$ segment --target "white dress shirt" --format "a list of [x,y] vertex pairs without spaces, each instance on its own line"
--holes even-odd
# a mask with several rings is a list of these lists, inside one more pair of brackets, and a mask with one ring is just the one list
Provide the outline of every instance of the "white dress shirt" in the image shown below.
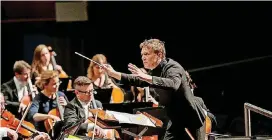
[[14,76],[14,78],[13,78],[15,83],[18,95],[18,101],[20,102],[24,95],[25,93],[26,95],[28,91],[27,88],[26,84],[24,84],[21,82]]
[[0,140],[2,140],[3,137],[7,137],[7,128],[5,127],[0,127]]

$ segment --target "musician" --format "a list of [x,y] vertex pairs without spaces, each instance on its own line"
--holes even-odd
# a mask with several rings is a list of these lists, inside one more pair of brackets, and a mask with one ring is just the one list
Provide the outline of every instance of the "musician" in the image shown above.
[[23,97],[24,96],[28,96],[29,91],[30,92],[28,80],[30,79],[30,74],[31,66],[26,62],[22,60],[19,60],[14,63],[13,69],[14,73],[14,77],[12,79],[5,83],[1,85],[1,91],[4,95],[7,104],[6,107],[7,109],[18,118],[20,119],[23,111],[25,110],[26,106],[26,105],[21,102],[21,100]]
[[[131,90],[133,94],[134,98],[134,101],[139,102],[145,102],[143,101],[144,93],[144,88],[139,87],[131,86]],[[158,105],[159,95],[157,94],[154,93],[156,92],[151,91],[149,97],[147,97],[147,101],[153,102],[155,105]],[[147,71],[143,68],[141,68],[139,69],[145,73],[147,73]]]
[[[36,129],[39,131],[43,132],[47,132],[45,128],[44,122],[48,119],[52,119],[55,121],[60,121],[60,117],[56,116],[57,115],[48,114],[50,110],[57,108],[59,103],[60,107],[67,105],[68,100],[64,93],[57,90],[60,84],[60,82],[58,76],[58,72],[52,70],[42,71],[40,78],[36,83],[36,85],[42,90],[35,97],[33,101],[27,116],[27,118],[35,124]],[[56,95],[60,96],[58,101],[56,100],[57,96]],[[64,112],[59,112],[62,113]]]
[[[18,134],[16,133],[17,132],[9,128],[5,127],[0,127],[0,139],[4,137],[7,137],[11,139],[12,140],[17,140],[18,138]],[[3,94],[4,93],[0,93],[0,106],[1,104],[0,111],[2,117],[2,114],[5,109],[5,100]]]
[[[100,64],[107,64],[107,58],[102,54],[97,54],[92,57],[92,59],[93,61],[91,61],[87,71],[87,76],[93,83],[93,85],[94,89],[98,89],[113,88],[121,89],[120,92],[122,92],[123,96],[125,94],[124,90],[118,86],[117,85],[115,81],[105,73],[104,69],[100,66],[93,62],[94,61]],[[113,101],[113,96],[112,99]],[[113,102],[112,100],[111,102]]]
[[[199,104],[199,105],[202,109],[206,116],[207,116],[211,119],[212,123],[212,130],[215,130],[217,126],[217,123],[216,118],[207,107],[204,102],[202,98],[197,96],[195,96],[194,91],[195,88],[197,88],[196,84],[193,81],[188,71],[186,71],[186,75],[187,83],[190,87],[193,95],[194,95],[196,103]],[[198,133],[204,133],[200,131],[203,131],[200,129]]]
[[[78,135],[83,135],[89,131],[94,129],[94,123],[89,123],[87,118],[92,115],[89,111],[90,107],[92,109],[96,107],[102,109],[102,103],[96,99],[94,103],[94,101],[92,97],[94,96],[92,95],[94,91],[93,85],[91,81],[88,77],[82,76],[78,76],[75,80],[73,84],[75,91],[76,96],[71,102],[66,105],[64,112],[64,125],[65,127],[70,126],[77,122],[83,118],[85,118],[86,122],[82,124],[81,125],[78,131]],[[96,126],[96,135],[100,136],[104,136],[105,135],[103,131],[100,127]]]
[[[3,137],[7,137],[12,140],[17,140],[18,138],[18,133],[17,135],[16,131],[6,127],[0,127],[0,140]],[[48,134],[44,133],[40,133],[40,134],[32,136],[34,138],[31,140],[50,140],[50,138]],[[5,109],[5,100],[3,95],[4,94],[0,92],[0,106],[1,104],[0,111],[2,117],[2,114]]]
[[[159,105],[165,106],[166,111],[169,118],[170,119],[166,134],[164,139],[166,140],[170,139],[181,140],[190,139],[185,131],[185,127],[189,129],[194,137],[194,138],[198,138],[196,132],[203,124],[204,118],[205,115],[198,105],[194,102],[194,98],[191,92],[190,88],[186,82],[186,77],[184,68],[177,62],[170,58],[166,58],[165,46],[163,42],[158,39],[149,39],[151,40],[146,40],[140,44],[142,59],[144,68],[151,70],[147,74],[143,73],[138,67],[132,64],[128,64],[128,68],[133,74],[127,74],[115,71],[110,65],[105,65],[109,76],[113,77],[125,84],[127,84],[144,87],[149,85],[159,96]],[[182,113],[177,113],[178,110]]]
[[[34,81],[40,78],[41,73],[44,71],[49,70],[54,70],[53,65],[51,61],[51,55],[47,46],[43,44],[39,44],[35,49],[31,66],[33,68],[31,69],[32,81],[34,78]],[[59,65],[56,65],[56,69],[57,69],[59,73],[64,72],[62,69],[63,68]]]

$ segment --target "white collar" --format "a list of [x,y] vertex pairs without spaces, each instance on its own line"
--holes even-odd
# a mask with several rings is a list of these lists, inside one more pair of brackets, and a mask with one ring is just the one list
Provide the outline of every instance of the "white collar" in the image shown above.
[[25,84],[17,79],[15,75],[13,79],[14,80],[17,90],[19,90],[26,86]]
[[78,99],[78,100],[83,107],[90,106],[90,103],[92,102],[87,103],[83,102]]

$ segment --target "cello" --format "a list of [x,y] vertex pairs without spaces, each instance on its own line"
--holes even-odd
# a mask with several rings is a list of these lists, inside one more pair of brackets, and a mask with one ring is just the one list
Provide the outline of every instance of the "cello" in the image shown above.
[[53,67],[53,69],[59,71],[59,78],[60,78],[64,79],[69,78],[69,82],[67,86],[67,90],[73,89],[72,88],[72,82],[71,77],[69,77],[63,69],[59,70],[57,69],[57,65],[55,57],[56,56],[58,55],[53,50],[51,46],[48,46],[48,49],[50,53],[50,59],[52,63]]

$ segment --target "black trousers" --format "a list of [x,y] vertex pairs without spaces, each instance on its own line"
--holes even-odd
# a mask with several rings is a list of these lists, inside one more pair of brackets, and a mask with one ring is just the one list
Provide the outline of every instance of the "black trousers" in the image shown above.
[[[185,130],[185,126],[183,125],[176,125],[171,123],[173,122],[169,121],[168,124],[163,140],[191,140],[191,139],[189,135]],[[193,137],[196,140],[204,140],[205,138],[205,125],[202,126],[198,128],[188,128],[189,132]]]

